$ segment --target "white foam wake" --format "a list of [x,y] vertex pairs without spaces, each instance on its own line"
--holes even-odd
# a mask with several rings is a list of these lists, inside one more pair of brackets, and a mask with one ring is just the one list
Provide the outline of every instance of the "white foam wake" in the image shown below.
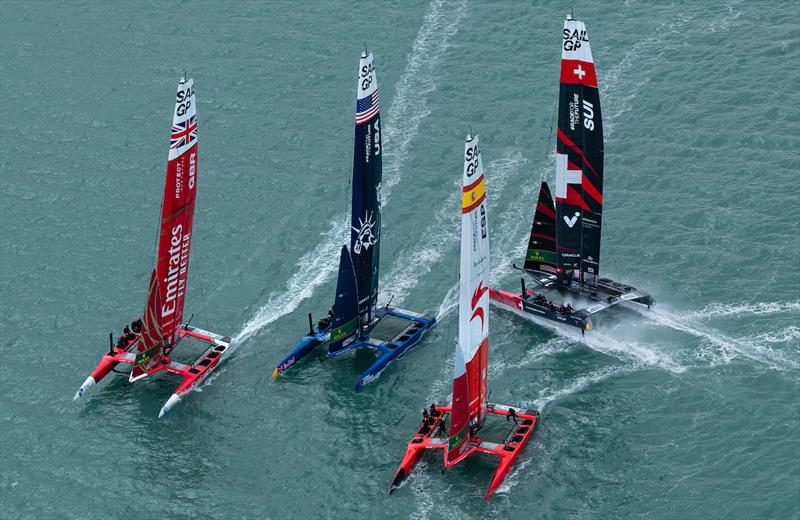
[[403,74],[397,85],[394,99],[387,113],[388,126],[384,129],[383,143],[388,164],[384,163],[382,186],[382,193],[385,201],[392,189],[401,180],[401,171],[411,142],[418,135],[420,123],[431,113],[427,103],[427,96],[436,89],[436,80],[438,76],[438,65],[449,46],[449,39],[456,34],[459,23],[466,10],[466,0],[450,3],[440,0],[433,0],[429,6],[414,42]]
[[642,367],[635,365],[607,367],[589,373],[579,377],[574,381],[566,386],[546,393],[533,401],[532,405],[542,413],[545,407],[554,402],[576,394],[581,392],[589,386],[613,377],[633,372]]
[[[399,256],[384,282],[384,290],[388,298],[392,298],[393,303],[401,303],[417,285],[422,276],[430,272],[443,258],[448,248],[456,247],[460,239],[460,229],[459,225],[460,215],[456,205],[447,203],[442,205],[433,217],[433,222],[423,234],[421,238]],[[513,173],[518,171],[524,160],[520,154],[514,153],[491,161],[486,168],[487,184],[491,190],[495,186],[502,188]],[[453,184],[452,193],[458,193],[460,185],[460,174]],[[489,191],[489,204],[496,195]],[[452,268],[457,270],[457,263],[452,263]],[[440,305],[440,314],[443,309]]]
[[710,358],[712,362],[719,361],[727,363],[737,358],[743,358],[763,364],[775,370],[791,370],[800,368],[800,363],[790,358],[783,352],[758,343],[755,338],[745,339],[734,338],[701,324],[694,322],[688,318],[674,314],[662,309],[655,309],[651,311],[645,311],[634,307],[630,307],[659,324],[690,335],[702,340],[716,350],[710,351],[700,351],[699,357]]
[[[444,0],[436,0],[431,3],[412,47],[405,70],[396,89],[396,94],[387,112],[387,123],[384,127],[385,162],[384,166],[385,176],[382,188],[383,206],[387,203],[392,187],[399,182],[408,147],[418,133],[420,123],[430,113],[426,103],[427,95],[435,89],[436,69],[440,60],[448,46],[448,39],[455,33],[466,6],[466,1],[458,2],[454,5],[445,5]],[[234,339],[234,343],[241,342],[281,317],[295,310],[303,300],[311,296],[316,288],[328,281],[337,269],[337,254],[342,244],[347,242],[348,225],[346,214],[333,220],[330,229],[314,249],[302,257],[298,263],[299,268],[288,281],[285,290],[270,295],[267,301],[244,326]]]
[[713,303],[708,305],[703,309],[685,314],[686,317],[701,318],[726,317],[733,317],[743,315],[762,315],[788,313],[796,313],[800,312],[800,301],[794,301],[792,302],[769,302],[747,303]]

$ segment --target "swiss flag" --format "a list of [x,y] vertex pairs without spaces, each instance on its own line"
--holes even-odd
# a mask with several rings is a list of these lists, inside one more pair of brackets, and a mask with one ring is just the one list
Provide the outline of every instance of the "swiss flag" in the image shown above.
[[592,87],[597,87],[597,81],[594,64],[593,63],[577,60],[572,60],[562,59],[561,64],[561,69],[560,82],[568,84],[581,84]]

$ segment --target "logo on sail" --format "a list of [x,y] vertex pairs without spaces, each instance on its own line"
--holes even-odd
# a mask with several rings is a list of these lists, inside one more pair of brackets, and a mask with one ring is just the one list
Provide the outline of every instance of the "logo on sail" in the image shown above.
[[376,223],[372,212],[367,211],[364,219],[359,218],[359,224],[360,228],[352,227],[353,231],[355,231],[357,235],[353,250],[354,254],[360,254],[362,250],[366,251],[371,246],[377,244],[377,238],[373,232],[373,229]]
[[571,218],[566,217],[568,216],[563,216],[564,221],[565,221],[569,228],[572,228],[575,224],[580,216],[580,212],[575,212],[574,216]]

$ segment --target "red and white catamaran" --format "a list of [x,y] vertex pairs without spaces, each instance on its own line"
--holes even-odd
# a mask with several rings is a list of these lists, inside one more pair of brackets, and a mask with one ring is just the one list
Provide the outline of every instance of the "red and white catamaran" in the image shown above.
[[[460,265],[459,311],[459,334],[454,367],[452,404],[448,406],[431,405],[430,410],[423,411],[423,420],[417,432],[408,445],[405,456],[390,487],[390,494],[407,477],[424,452],[429,449],[444,449],[444,468],[450,468],[473,453],[483,453],[498,456],[500,461],[485,497],[487,501],[502,482],[532,434],[538,418],[538,412],[531,410],[522,411],[508,406],[487,403],[488,336],[489,328],[489,246],[485,183],[477,136],[468,136],[465,147],[462,199],[462,223]],[[514,424],[502,442],[496,443],[483,440],[478,435],[488,415],[503,416]],[[449,413],[449,429],[446,419]]]
[[[198,131],[193,81],[184,77],[178,85],[172,128],[155,268],[151,273],[143,319],[132,322],[115,344],[111,336],[109,350],[75,394],[75,400],[115,369],[121,362],[133,365],[128,377],[133,381],[163,371],[181,376],[182,382],[160,411],[160,418],[209,375],[219,364],[230,345],[230,338],[196,328],[182,322],[188,277],[188,268],[196,194],[198,169]],[[175,347],[187,336],[209,344],[203,354],[190,364],[176,362],[171,356]]]

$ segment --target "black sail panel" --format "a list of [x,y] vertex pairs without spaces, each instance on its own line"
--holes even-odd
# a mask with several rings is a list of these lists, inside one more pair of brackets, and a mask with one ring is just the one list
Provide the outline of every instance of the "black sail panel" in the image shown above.
[[556,206],[557,267],[561,275],[567,278],[573,277],[588,281],[599,274],[600,245],[601,239],[603,175],[603,146],[602,124],[597,80],[587,32],[584,23],[568,17],[564,24],[561,65],[555,190]]
[[546,182],[542,182],[537,203],[524,265],[525,269],[551,272],[555,272],[557,263],[556,257],[555,220],[555,209],[553,199],[548,186]]
[[351,232],[351,249],[359,297],[358,308],[362,323],[369,323],[377,303],[379,266],[380,226],[381,222],[380,207],[380,186],[382,174],[381,140],[380,133],[380,107],[376,77],[373,62],[373,54],[362,54],[359,66],[355,123],[354,165],[353,170]]

